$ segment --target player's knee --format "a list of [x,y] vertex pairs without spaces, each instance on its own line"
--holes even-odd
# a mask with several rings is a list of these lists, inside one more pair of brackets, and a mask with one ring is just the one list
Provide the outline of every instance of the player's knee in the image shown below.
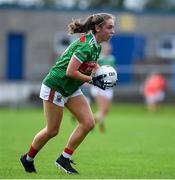
[[95,122],[92,120],[90,121],[89,121],[85,123],[84,124],[84,130],[87,132],[91,131],[95,126]]
[[47,131],[47,135],[49,139],[50,138],[54,137],[58,134],[58,130],[56,128],[55,130],[51,130]]

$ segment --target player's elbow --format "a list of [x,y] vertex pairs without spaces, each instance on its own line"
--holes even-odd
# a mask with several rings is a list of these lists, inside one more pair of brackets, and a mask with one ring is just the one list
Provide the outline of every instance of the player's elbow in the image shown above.
[[66,76],[73,78],[76,78],[77,74],[77,72],[76,71],[68,70],[66,72]]
[[69,70],[66,71],[66,76],[71,77],[73,77],[73,71]]

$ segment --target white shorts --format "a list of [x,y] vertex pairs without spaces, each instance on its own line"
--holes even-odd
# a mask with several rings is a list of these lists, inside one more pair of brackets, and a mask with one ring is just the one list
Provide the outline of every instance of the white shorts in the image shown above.
[[94,98],[98,95],[105,97],[109,100],[112,100],[113,96],[113,89],[112,88],[104,90],[101,89],[97,87],[93,86],[91,88],[91,94],[93,98],[94,96]]
[[161,91],[158,92],[153,95],[147,96],[146,99],[146,103],[148,104],[152,104],[163,101],[165,97],[165,93]]
[[55,91],[50,88],[47,86],[43,84],[42,84],[40,92],[40,97],[41,99],[49,101],[57,105],[58,106],[64,107],[65,103],[69,100],[68,99],[76,96],[83,95],[82,91],[80,90],[82,89],[79,89],[76,91],[71,95],[67,97],[62,96],[58,91]]

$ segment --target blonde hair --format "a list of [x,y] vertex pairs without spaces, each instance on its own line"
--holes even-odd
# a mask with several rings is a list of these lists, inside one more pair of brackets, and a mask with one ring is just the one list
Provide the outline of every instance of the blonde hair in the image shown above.
[[104,24],[105,20],[111,19],[115,19],[116,18],[112,15],[107,13],[99,13],[97,14],[91,15],[86,18],[85,21],[81,22],[81,19],[77,19],[72,22],[68,25],[68,32],[69,34],[82,33],[86,33],[90,31],[91,29],[94,34],[96,33],[95,27],[96,25],[101,26]]

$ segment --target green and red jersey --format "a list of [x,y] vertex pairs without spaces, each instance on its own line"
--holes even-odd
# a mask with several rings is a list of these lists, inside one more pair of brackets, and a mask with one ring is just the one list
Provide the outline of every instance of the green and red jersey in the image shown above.
[[97,44],[94,34],[93,36],[92,32],[91,32],[87,34],[82,36],[78,39],[71,43],[67,49],[65,51],[57,60],[56,64],[52,67],[49,73],[45,78],[43,81],[44,84],[52,89],[56,91],[59,91],[62,95],[66,97],[69,96],[75,92],[84,82],[81,81],[76,79],[71,78],[66,75],[66,71],[70,60],[73,55],[78,61],[82,63],[79,68],[80,72],[87,75],[91,75],[92,70],[96,67],[97,60],[99,57],[101,50],[101,45]]

